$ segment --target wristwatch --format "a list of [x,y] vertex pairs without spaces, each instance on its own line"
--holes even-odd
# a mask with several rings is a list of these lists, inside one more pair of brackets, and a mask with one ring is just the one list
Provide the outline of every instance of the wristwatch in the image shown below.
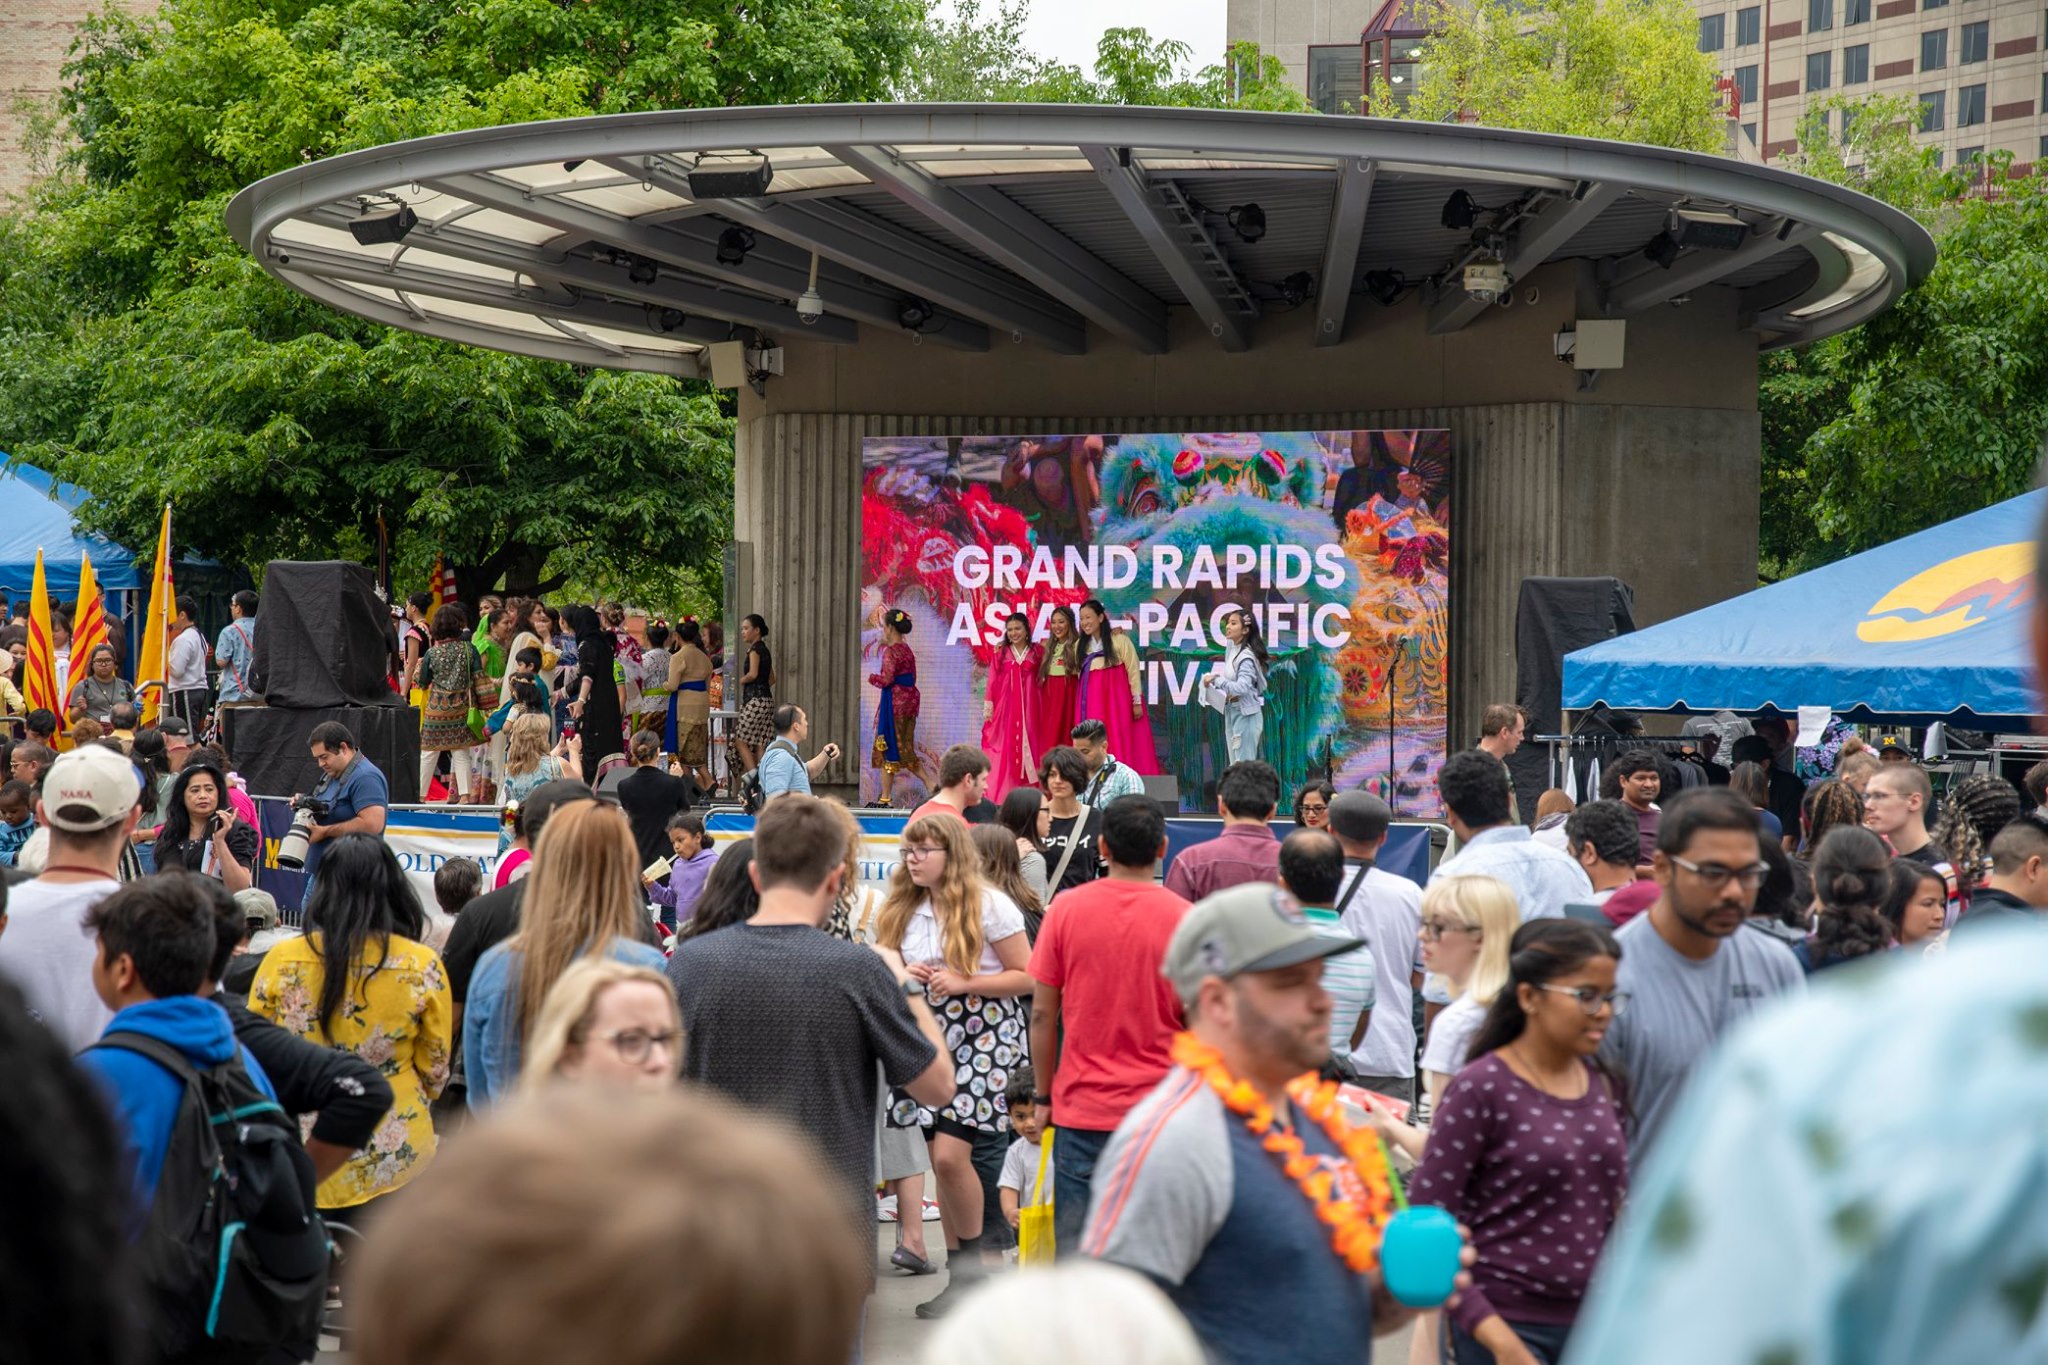
[[1052,1104],[1052,1095],[1048,1094],[1034,1094],[1033,1099],[1034,1106],[1043,1106]]

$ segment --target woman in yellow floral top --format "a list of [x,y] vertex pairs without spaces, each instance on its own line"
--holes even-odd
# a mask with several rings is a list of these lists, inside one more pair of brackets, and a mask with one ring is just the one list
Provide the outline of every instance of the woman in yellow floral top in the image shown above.
[[308,935],[282,941],[270,949],[253,982],[249,1008],[303,1038],[350,1052],[378,1067],[393,1088],[393,1106],[369,1143],[317,1189],[317,1206],[334,1221],[355,1222],[362,1206],[408,1183],[432,1158],[437,1144],[429,1107],[448,1079],[452,1046],[452,1000],[441,958],[422,942],[425,921],[418,901],[391,851],[376,836],[347,834],[330,845],[307,905]]

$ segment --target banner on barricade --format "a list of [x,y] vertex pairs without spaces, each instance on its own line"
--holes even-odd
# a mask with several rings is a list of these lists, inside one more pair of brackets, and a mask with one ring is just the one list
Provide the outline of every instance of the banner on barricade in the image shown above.
[[[435,872],[451,857],[469,857],[480,864],[486,889],[496,872],[500,820],[496,811],[407,806],[393,806],[388,811],[385,839],[420,897],[423,910],[431,912],[436,908],[433,886]],[[276,866],[277,844],[290,826],[292,813],[288,799],[256,797],[264,848],[258,884],[276,897],[281,908],[295,911],[302,906],[307,886],[306,875]]]

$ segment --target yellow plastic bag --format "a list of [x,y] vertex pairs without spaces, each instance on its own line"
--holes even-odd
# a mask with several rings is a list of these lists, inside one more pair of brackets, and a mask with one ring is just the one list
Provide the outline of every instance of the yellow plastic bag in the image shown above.
[[1056,1132],[1049,1128],[1043,1136],[1039,1166],[1032,1203],[1020,1209],[1019,1238],[1019,1266],[1050,1268],[1053,1264],[1055,1248],[1054,1201],[1048,1198],[1049,1159]]

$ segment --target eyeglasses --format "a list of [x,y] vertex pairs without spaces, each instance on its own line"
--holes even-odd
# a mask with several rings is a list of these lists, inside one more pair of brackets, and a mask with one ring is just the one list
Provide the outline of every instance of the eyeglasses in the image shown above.
[[1755,888],[1768,876],[1770,869],[1767,864],[1759,863],[1744,868],[1731,868],[1718,864],[1696,864],[1683,858],[1672,855],[1669,861],[1684,869],[1712,887],[1725,886],[1731,878],[1738,880],[1744,887]]
[[1479,933],[1478,927],[1444,920],[1431,919],[1423,921],[1421,928],[1423,936],[1430,939],[1439,939],[1446,934],[1454,932]]
[[636,1028],[599,1036],[598,1041],[609,1042],[623,1062],[634,1064],[645,1062],[657,1045],[673,1057],[683,1035],[673,1029],[654,1033]]
[[929,856],[936,854],[943,855],[945,850],[941,848],[929,846],[905,846],[900,849],[900,859],[905,862],[918,862]]
[[1589,1016],[1597,1015],[1603,1006],[1611,1007],[1613,1014],[1617,1018],[1624,1014],[1632,997],[1629,992],[1616,990],[1602,993],[1598,988],[1589,986],[1574,988],[1560,985],[1544,984],[1538,988],[1545,991],[1572,996],[1578,1003],[1583,1012]]
[[1314,804],[1304,803],[1296,807],[1301,814],[1320,814],[1326,812],[1328,808],[1327,804],[1320,803]]

